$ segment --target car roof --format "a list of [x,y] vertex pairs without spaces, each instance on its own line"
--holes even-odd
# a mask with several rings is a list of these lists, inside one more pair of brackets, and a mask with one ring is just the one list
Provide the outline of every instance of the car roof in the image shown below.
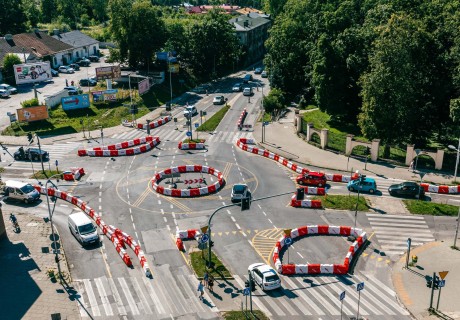
[[409,181],[405,181],[407,182],[403,182],[402,185],[407,186],[416,186],[417,184],[417,183]]
[[21,188],[29,183],[13,180],[7,180],[5,183],[6,186],[9,187],[17,188]]
[[6,89],[2,89],[0,88],[1,91],[7,92],[7,90]]
[[276,274],[276,273],[273,268],[272,268],[266,264],[261,264],[261,265],[256,267],[260,272],[265,273],[271,273]]
[[311,171],[306,174],[308,175],[316,176],[320,177],[324,177],[322,176],[326,175],[322,172],[317,172]]
[[91,219],[84,213],[82,212],[78,212],[70,215],[69,214],[69,219],[73,220],[77,226],[80,226],[85,224],[92,223]]

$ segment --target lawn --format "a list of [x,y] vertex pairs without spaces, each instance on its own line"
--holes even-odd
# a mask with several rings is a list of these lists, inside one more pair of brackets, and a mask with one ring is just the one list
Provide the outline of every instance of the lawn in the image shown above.
[[210,132],[215,130],[227,112],[230,108],[231,107],[227,104],[226,104],[209,119],[202,124],[202,125],[197,128],[197,131],[206,131]]
[[223,318],[226,320],[239,320],[254,319],[265,320],[269,320],[269,319],[262,311],[258,310],[253,310],[252,316],[249,310],[245,313],[248,315],[248,319],[245,315],[243,311],[227,311],[223,313]]
[[[206,263],[208,256],[208,250],[203,250],[203,252],[199,251],[190,253],[191,260],[191,264],[195,272],[198,277],[202,278],[206,269]],[[217,279],[222,278],[227,278],[232,277],[230,273],[215,254],[211,251],[212,256],[212,260],[214,267],[209,273]]]
[[[318,199],[322,201],[322,207],[328,209],[347,210],[352,211],[356,210],[357,195],[353,195],[348,196],[348,195],[342,196],[344,195],[328,195],[323,197],[317,196],[313,197],[313,199]],[[358,211],[369,211],[369,207],[366,200],[362,195],[359,199]]]
[[445,216],[457,216],[459,211],[459,207],[457,206],[445,204],[429,202],[420,200],[403,200],[403,201],[410,213],[415,214],[422,215]]

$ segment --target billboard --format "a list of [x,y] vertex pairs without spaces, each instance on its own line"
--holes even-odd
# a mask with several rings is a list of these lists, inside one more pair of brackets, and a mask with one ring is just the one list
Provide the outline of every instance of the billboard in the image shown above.
[[145,93],[150,89],[150,86],[149,79],[147,78],[138,83],[139,96]]
[[116,89],[110,89],[112,90],[98,91],[91,92],[92,96],[93,94],[93,102],[96,103],[109,102],[113,102],[117,101],[117,96],[118,90]]
[[177,62],[177,58],[176,57],[177,53],[176,51],[172,51],[170,52],[157,52],[156,55],[156,59],[160,61],[170,61],[168,62],[173,63]]
[[17,113],[19,122],[30,122],[47,119],[49,118],[48,111],[48,109],[46,105],[41,105],[43,106],[37,106],[25,108],[17,109]]
[[64,111],[76,109],[89,108],[90,106],[89,95],[87,94],[84,94],[80,95],[76,95],[67,97],[63,97],[61,100],[62,108]]
[[36,63],[30,63],[24,64],[14,65],[14,72],[15,76],[16,84],[21,84],[39,82],[48,80],[52,79],[51,68],[49,62],[38,62]]
[[96,76],[97,80],[112,79],[120,78],[121,76],[121,71],[120,66],[109,66],[105,67],[102,67],[96,68]]

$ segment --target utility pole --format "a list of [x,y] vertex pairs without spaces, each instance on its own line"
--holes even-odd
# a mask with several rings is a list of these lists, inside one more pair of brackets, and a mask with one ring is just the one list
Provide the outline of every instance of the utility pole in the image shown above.
[[45,171],[43,162],[43,158],[41,150],[40,140],[38,135],[36,134],[35,134],[37,138],[38,146],[39,147],[40,157],[42,169],[42,173],[45,174]]

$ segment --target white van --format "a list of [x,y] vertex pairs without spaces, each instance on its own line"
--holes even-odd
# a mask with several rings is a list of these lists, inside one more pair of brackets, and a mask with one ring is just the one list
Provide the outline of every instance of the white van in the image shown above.
[[71,232],[77,239],[82,245],[87,245],[97,243],[99,242],[99,237],[96,226],[92,222],[90,218],[83,212],[78,212],[73,214],[69,215],[68,220],[68,225]]
[[252,87],[245,87],[243,90],[243,95],[246,96],[251,96],[253,93]]
[[32,203],[40,198],[40,193],[29,183],[12,180],[6,180],[4,188],[4,193],[7,199],[12,199],[22,201],[27,204],[28,203]]

